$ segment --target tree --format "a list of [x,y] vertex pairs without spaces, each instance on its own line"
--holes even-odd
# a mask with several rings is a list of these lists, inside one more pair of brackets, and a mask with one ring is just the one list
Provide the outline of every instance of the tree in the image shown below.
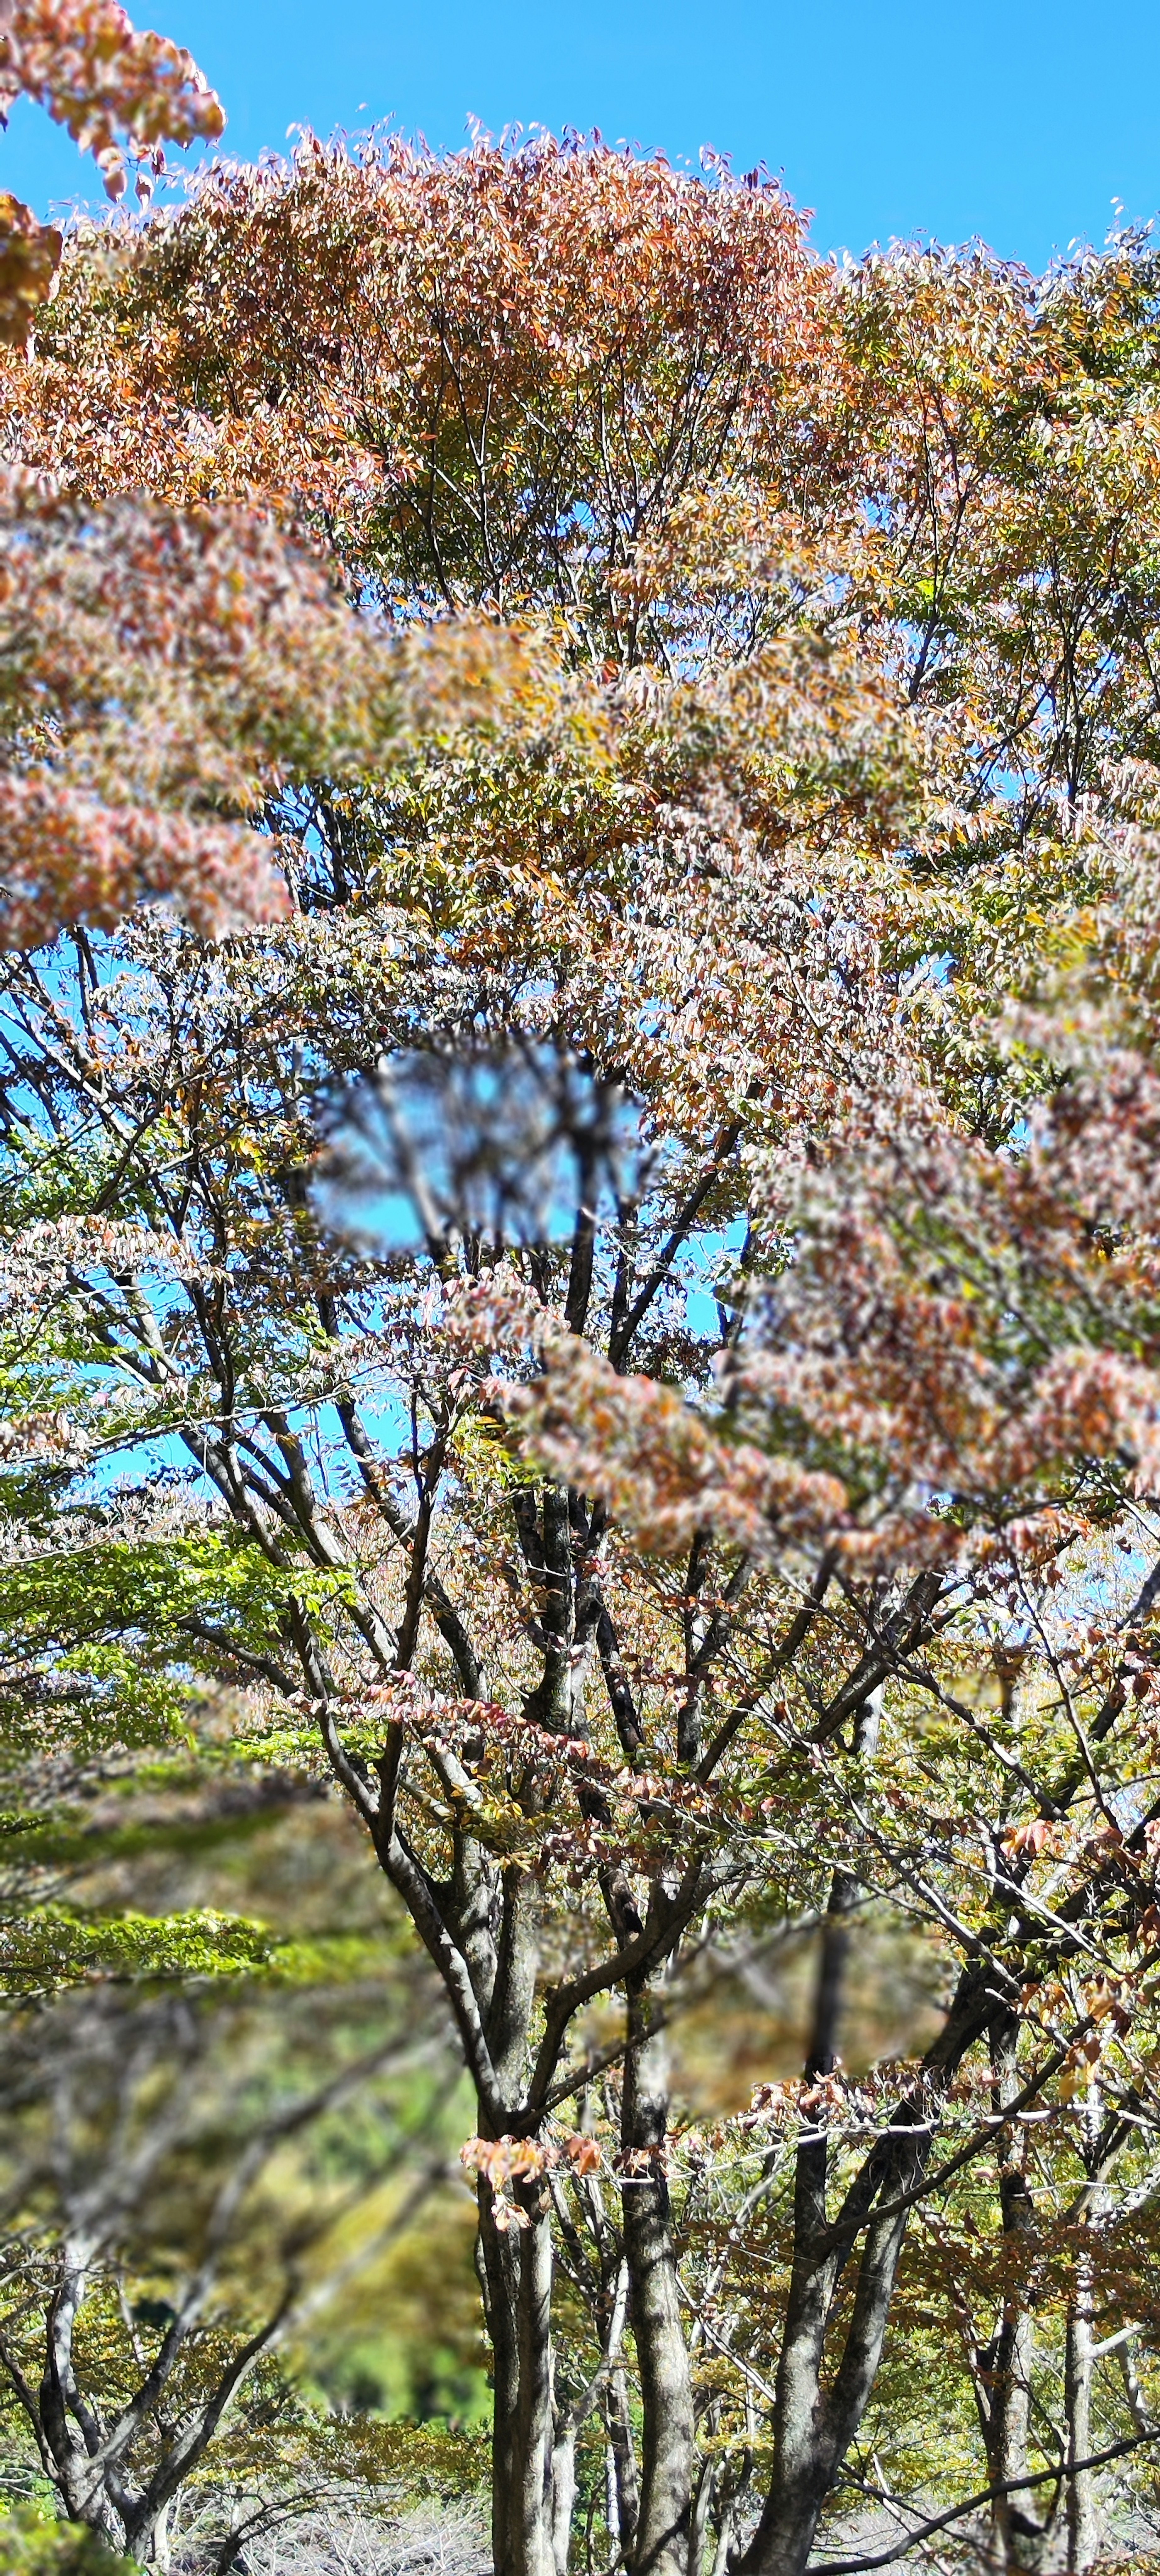
[[[288,170],[211,174],[186,208],[105,259],[79,242],[32,367],[7,389],[8,437],[27,469],[56,471],[87,513],[129,474],[169,513],[260,468],[284,521],[326,529],[352,589],[410,640],[322,612],[284,770],[209,769],[280,834],[295,918],[214,951],[160,919],[9,964],[3,1025],[14,1202],[7,1359],[23,1423],[67,1421],[101,1467],[86,1487],[57,1443],[14,1439],[11,1471],[41,1624],[15,1603],[14,1692],[69,1739],[79,1672],[115,1732],[129,1666],[230,1672],[263,1694],[266,1750],[330,1765],[442,1980],[478,2101],[479,2272],[494,2360],[493,2538],[502,2576],[563,2571],[589,2431],[607,2441],[609,2540],[638,2576],[734,2550],[745,2576],[798,2576],[875,2403],[908,2234],[1000,2221],[997,2333],[970,2332],[984,2493],[1011,2566],[1043,2549],[1032,2496],[1026,2138],[1040,2121],[1062,2210],[1070,2552],[1090,2564],[1092,2376],[1105,2187],[1149,2197],[1155,1421],[1150,858],[1152,253],[1134,238],[1038,287],[985,259],[901,256],[842,278],[814,263],[779,191],[542,139],[519,154],[299,153]],[[685,1989],[759,1920],[813,1931],[819,1985],[802,2081],[766,2094],[704,2161],[673,2139],[665,2031]],[[889,1901],[938,1933],[948,1991],[922,2062],[849,2080],[836,2062],[851,1924]],[[491,627],[423,627],[433,606],[540,621],[479,723],[452,692],[424,727],[312,720],[316,670],[425,671]],[[1122,2393],[1095,2456],[1147,2442]],[[739,2269],[759,2243],[785,2266],[780,2297]],[[101,363],[115,325],[133,349],[123,380]],[[207,685],[191,764],[222,718]],[[177,1526],[169,1460],[189,1461]],[[1141,458],[1126,494],[1107,454]]]
[[[286,910],[286,884],[256,815],[304,771],[338,779],[372,759],[399,727],[482,704],[490,685],[518,693],[531,675],[482,632],[457,638],[442,655],[437,638],[418,671],[360,616],[338,568],[313,546],[294,545],[272,525],[272,495],[234,494],[227,509],[160,506],[126,495],[131,459],[120,453],[107,506],[93,513],[91,486],[61,495],[59,472],[31,472],[25,453],[12,460],[0,506],[7,685],[0,781],[5,847],[0,942],[36,946],[64,923],[105,930],[145,894],[175,899],[198,930],[211,934]],[[114,198],[126,185],[119,130],[160,166],[160,136],[185,141],[221,133],[222,111],[188,57],[159,37],[137,35],[110,0],[84,0],[81,7],[9,12],[0,93],[36,95],[95,151]],[[0,339],[22,353],[32,305],[45,294],[63,245],[9,198],[0,214]],[[89,416],[82,380],[72,373],[65,403],[78,432]],[[13,360],[13,381],[29,372],[24,354]]]

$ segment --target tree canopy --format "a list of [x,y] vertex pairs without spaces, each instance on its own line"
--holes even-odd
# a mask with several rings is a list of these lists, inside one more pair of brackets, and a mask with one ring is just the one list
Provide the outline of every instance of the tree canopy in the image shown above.
[[[232,1980],[272,1966],[262,1924],[222,1911],[117,1906],[53,1875],[155,1777],[322,1784],[346,1805],[450,2021],[474,2105],[465,2142],[492,2387],[490,2486],[495,2575],[799,2576],[984,2544],[1007,2570],[1084,2569],[1149,2526],[1160,2365],[1156,2219],[1160,1285],[1156,1274],[1159,319],[1152,238],[1128,230],[1037,280],[975,248],[822,263],[778,185],[546,136],[439,157],[388,136],[354,148],[304,138],[285,164],[209,166],[176,209],[76,228],[34,343],[4,360],[0,1367],[6,1576],[0,1668],[12,1851],[6,1967],[14,2009],[87,1978]],[[22,2400],[64,2502],[108,2539],[155,2545],[66,2371],[59,2442]],[[742,2090],[706,2115],[682,2091],[681,2026],[741,1992],[767,1995]],[[893,1945],[922,2001],[863,2045],[851,2002],[860,1963]],[[51,2296],[99,2302],[111,2236]],[[777,1979],[804,1977],[787,2057]]]

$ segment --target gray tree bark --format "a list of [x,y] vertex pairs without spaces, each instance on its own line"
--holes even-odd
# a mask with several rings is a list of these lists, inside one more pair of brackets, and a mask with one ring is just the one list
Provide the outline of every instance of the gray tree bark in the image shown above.
[[694,2446],[694,2411],[688,2343],[681,2311],[664,2156],[669,2106],[667,2047],[658,2023],[658,1999],[648,1984],[630,1986],[622,2113],[624,2244],[631,2291],[631,2314],[639,2367],[643,2420],[640,2490],[632,2560],[634,2576],[688,2576]]

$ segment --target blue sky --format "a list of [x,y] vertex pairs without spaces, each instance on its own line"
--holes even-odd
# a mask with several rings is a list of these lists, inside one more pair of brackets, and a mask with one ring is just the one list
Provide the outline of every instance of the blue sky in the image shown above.
[[[326,0],[131,0],[132,15],[189,45],[226,102],[229,148],[247,157],[282,144],[292,119],[326,132],[387,117],[443,148],[462,142],[469,112],[495,131],[514,120],[592,127],[693,161],[702,142],[731,154],[738,169],[763,160],[816,215],[814,239],[826,251],[925,230],[952,241],[980,233],[1001,252],[1039,267],[1076,237],[1104,238],[1116,198],[1137,218],[1160,209],[1160,7],[1157,0],[1125,0],[1106,17],[1087,0],[977,0],[967,8],[916,0],[857,6],[843,0],[584,0]],[[93,192],[92,167],[24,101],[0,144],[1,182],[39,207]]]

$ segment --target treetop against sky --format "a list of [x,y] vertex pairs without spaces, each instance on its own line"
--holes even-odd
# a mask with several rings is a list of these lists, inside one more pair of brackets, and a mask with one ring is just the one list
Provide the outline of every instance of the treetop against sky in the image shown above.
[[[308,121],[321,134],[388,118],[442,150],[460,144],[472,115],[497,132],[513,121],[599,129],[694,164],[703,144],[730,154],[738,170],[764,161],[816,215],[815,240],[826,251],[928,231],[947,241],[982,235],[1001,253],[1039,268],[1078,235],[1101,241],[1119,200],[1133,220],[1148,219],[1160,202],[1160,156],[1153,108],[1160,62],[1160,22],[1147,0],[1132,0],[1109,22],[1076,0],[1046,10],[1034,0],[979,0],[968,16],[898,0],[870,9],[839,0],[820,13],[791,8],[786,0],[738,0],[725,14],[696,11],[689,0],[647,0],[629,13],[610,0],[544,11],[522,0],[473,11],[464,0],[437,0],[424,12],[338,0],[321,24],[304,0],[250,0],[239,10],[220,0],[188,0],[169,30],[203,67],[229,112],[228,147],[246,158],[283,146],[289,124]],[[3,149],[0,182],[45,214],[52,202],[92,194],[96,182],[69,142],[22,100]]]

